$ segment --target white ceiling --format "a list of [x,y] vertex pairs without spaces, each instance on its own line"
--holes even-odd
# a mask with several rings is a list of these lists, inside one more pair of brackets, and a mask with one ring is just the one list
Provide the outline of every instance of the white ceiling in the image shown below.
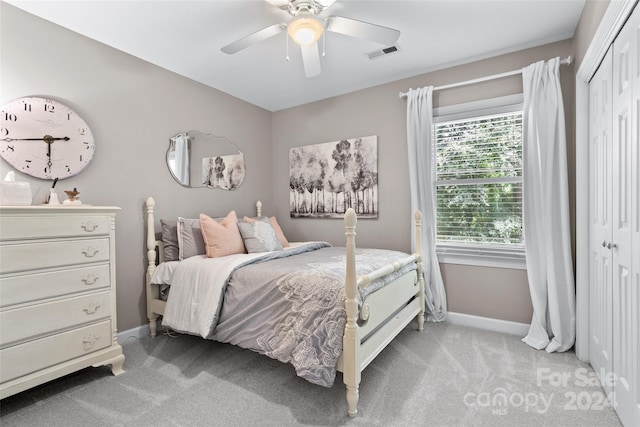
[[339,0],[320,16],[338,15],[401,30],[397,53],[372,60],[364,54],[386,46],[326,31],[326,56],[321,59],[322,75],[305,78],[299,47],[292,42],[288,43],[290,61],[286,60],[286,32],[231,55],[221,52],[220,48],[240,38],[273,24],[287,22],[291,15],[262,0],[154,1],[149,0],[107,1],[102,0],[62,1],[3,0],[21,9],[135,56],[271,111],[275,111],[456,65],[573,37],[585,0],[467,0],[373,1]]

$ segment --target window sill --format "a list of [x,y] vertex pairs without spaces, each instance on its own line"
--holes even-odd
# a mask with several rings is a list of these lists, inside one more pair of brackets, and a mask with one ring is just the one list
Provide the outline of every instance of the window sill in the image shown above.
[[436,247],[436,252],[439,263],[471,265],[500,268],[519,269],[526,270],[526,264],[525,251],[523,247],[513,248],[507,248],[492,246],[481,246],[467,245],[445,244],[439,243]]

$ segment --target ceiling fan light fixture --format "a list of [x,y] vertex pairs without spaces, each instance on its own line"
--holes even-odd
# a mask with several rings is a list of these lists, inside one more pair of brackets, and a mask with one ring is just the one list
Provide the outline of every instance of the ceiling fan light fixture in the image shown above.
[[290,37],[297,43],[301,45],[308,45],[316,42],[322,34],[324,30],[324,24],[320,19],[313,15],[302,14],[295,17],[290,21],[287,27],[287,31]]

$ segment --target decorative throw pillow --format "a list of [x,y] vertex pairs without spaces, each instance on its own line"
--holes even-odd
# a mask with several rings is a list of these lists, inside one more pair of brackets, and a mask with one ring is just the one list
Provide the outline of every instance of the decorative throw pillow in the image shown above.
[[[271,225],[275,232],[279,242],[283,248],[290,246],[288,241],[285,236],[275,217],[272,216],[268,218]],[[264,219],[267,217],[254,218],[246,217],[246,215],[243,219],[244,222],[250,223]]]
[[235,211],[231,211],[226,217],[219,222],[212,218],[204,214],[200,214],[200,218],[201,228],[207,256],[211,258],[235,254],[245,253],[245,247],[237,225],[238,221]]
[[242,236],[244,243],[244,245],[248,253],[265,252],[278,250],[282,250],[282,246],[278,239],[274,230],[268,218],[265,218],[260,220],[249,222],[242,222],[238,223],[238,227]]
[[193,256],[206,254],[206,251],[204,241],[202,236],[200,220],[179,217],[177,221],[177,233],[179,253],[179,261]]
[[177,234],[177,220],[165,220],[161,219],[160,221],[162,230],[163,254],[164,261],[174,261],[179,260],[179,250]]

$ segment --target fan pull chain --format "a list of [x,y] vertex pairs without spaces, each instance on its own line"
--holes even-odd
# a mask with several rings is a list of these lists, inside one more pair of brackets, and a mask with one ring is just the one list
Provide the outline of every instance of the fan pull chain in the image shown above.
[[289,55],[289,39],[288,35],[285,36],[286,40],[286,61],[288,61],[290,60]]

